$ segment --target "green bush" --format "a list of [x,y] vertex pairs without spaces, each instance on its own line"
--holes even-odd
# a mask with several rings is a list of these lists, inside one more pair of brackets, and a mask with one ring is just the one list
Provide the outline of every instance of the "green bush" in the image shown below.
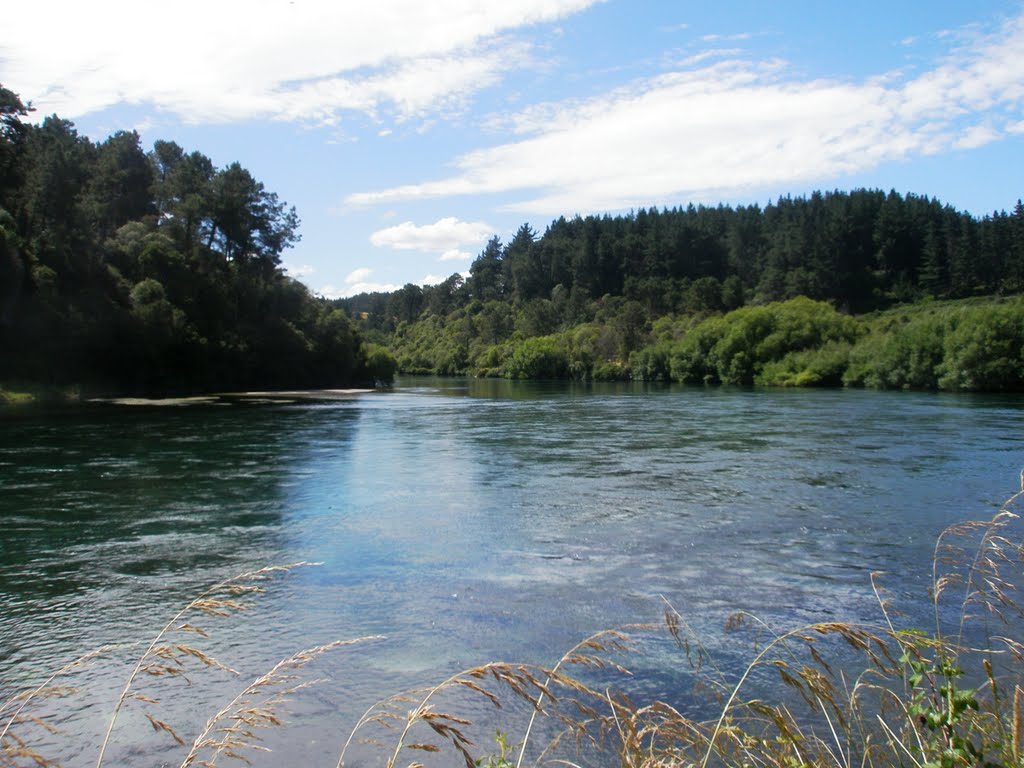
[[832,341],[819,348],[796,351],[788,354],[780,360],[767,363],[755,380],[757,385],[792,387],[836,387],[842,384],[844,374],[848,366],[852,344],[844,341]]
[[670,360],[671,378],[684,382],[720,382],[730,384],[749,385],[759,379],[763,368],[771,363],[780,361],[791,353],[817,348],[832,343],[850,343],[858,336],[859,326],[856,320],[840,314],[828,304],[801,297],[789,301],[742,308],[723,316],[708,319],[686,334],[674,348]]
[[1020,304],[1010,306],[1002,305],[965,309],[945,337],[943,348],[944,357],[937,369],[939,387],[948,390],[1019,390],[1024,384],[1024,307]]
[[631,375],[633,379],[644,381],[669,381],[671,377],[671,344],[667,342],[659,342],[653,345],[644,348],[634,353],[630,359]]
[[567,351],[556,338],[548,336],[524,339],[515,346],[504,367],[504,373],[508,378],[519,379],[562,379],[570,377],[570,360]]
[[595,381],[628,381],[631,377],[631,372],[629,366],[619,361],[609,361],[608,360],[595,362],[591,370],[591,378]]
[[725,331],[726,324],[723,318],[715,317],[703,322],[689,332],[674,346],[669,359],[670,373],[673,380],[685,383],[715,383],[719,380],[717,371],[710,362],[711,350]]
[[[1024,301],[981,299],[968,302],[930,302],[854,319],[825,303],[802,297],[742,309],[700,320],[697,316],[664,316],[651,323],[649,333],[632,327],[632,338],[650,338],[651,342],[631,352],[618,311],[637,310],[638,303],[605,301],[597,319],[548,336],[527,336],[516,330],[506,341],[486,342],[474,328],[488,314],[498,316],[499,301],[480,305],[475,316],[458,310],[445,317],[434,315],[398,327],[391,341],[401,371],[447,374],[505,375],[513,378],[626,379],[712,384],[788,386],[841,386],[889,389],[1017,391],[1024,388]],[[542,300],[529,305],[533,311],[548,307]]]
[[937,368],[943,357],[943,340],[947,326],[946,316],[940,313],[928,313],[897,322],[887,329],[878,330],[860,339],[850,354],[850,366],[842,381],[849,386],[862,386],[881,389],[935,389],[937,385]]
[[371,343],[364,343],[361,348],[363,377],[367,380],[386,385],[392,384],[398,368],[398,361],[388,350],[379,345]]

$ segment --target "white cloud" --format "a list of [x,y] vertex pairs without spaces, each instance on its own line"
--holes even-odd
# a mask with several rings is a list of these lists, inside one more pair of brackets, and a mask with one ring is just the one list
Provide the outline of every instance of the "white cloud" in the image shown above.
[[421,278],[417,284],[422,285],[437,285],[449,279],[454,274],[458,274],[464,280],[471,278],[471,274],[468,270],[460,272],[442,276],[440,275],[428,274]]
[[387,292],[398,290],[401,286],[385,283],[372,282],[368,279],[373,275],[373,269],[362,267],[351,271],[344,279],[345,284],[342,288],[331,284],[323,285],[317,292],[326,298],[331,299],[344,298],[362,293]]
[[348,274],[345,279],[345,283],[349,285],[366,281],[372,273],[372,269],[363,267],[364,268],[357,268]]
[[1020,134],[1024,133],[1024,120],[1009,123],[1006,127],[1007,132],[1013,134]]
[[443,252],[438,260],[442,262],[453,261],[465,261],[472,258],[472,254],[458,249],[454,249]]
[[289,276],[296,278],[308,277],[316,272],[316,268],[311,265],[295,265],[284,262],[282,266]]
[[363,293],[373,293],[377,292],[384,293],[392,292],[402,287],[394,284],[365,282],[363,283],[356,283],[340,288],[331,284],[324,285],[317,292],[317,294],[331,300],[350,297]]
[[644,80],[593,99],[533,106],[514,118],[515,129],[529,138],[461,155],[454,164],[459,172],[447,178],[350,195],[345,202],[364,205],[403,200],[519,191],[526,197],[505,207],[510,210],[541,214],[622,209],[677,199],[716,199],[743,196],[789,184],[829,179],[874,167],[882,162],[974,146],[996,139],[988,121],[1003,123],[1018,121],[1024,100],[1024,17],[1009,21],[994,35],[961,41],[947,59],[914,79],[892,72],[860,82],[798,79],[782,62],[733,59]]
[[316,290],[316,294],[331,300],[342,298],[348,295],[344,290],[340,289],[332,284],[327,284]]
[[360,282],[346,286],[340,297],[345,297],[357,295],[361,293],[387,293],[399,290],[402,286],[396,284],[367,282]]
[[445,217],[431,224],[419,226],[410,221],[374,232],[369,239],[374,246],[403,250],[438,251],[450,253],[461,245],[480,243],[493,234],[493,228],[483,222],[466,222],[453,217]]
[[986,124],[982,124],[969,127],[955,143],[954,146],[959,149],[973,149],[992,142],[1001,138],[1001,134],[990,125]]
[[0,32],[4,83],[37,106],[42,114],[54,111],[72,118],[120,103],[151,104],[196,123],[263,117],[334,122],[340,110],[355,110],[373,115],[385,108],[405,119],[431,108],[442,108],[499,79],[502,69],[522,63],[528,52],[524,45],[501,36],[534,23],[557,21],[599,0],[506,0],[498,5],[486,0],[378,0],[372,3],[268,0],[178,0],[171,14],[158,4],[111,0],[96,4],[57,0],[47,3],[25,3],[6,9]]

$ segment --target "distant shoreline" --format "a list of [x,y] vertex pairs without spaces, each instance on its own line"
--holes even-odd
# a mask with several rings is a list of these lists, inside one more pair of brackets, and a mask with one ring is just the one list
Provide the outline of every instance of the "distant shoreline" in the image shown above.
[[87,404],[103,404],[138,407],[180,407],[196,405],[230,404],[234,402],[247,404],[270,403],[284,403],[300,401],[334,401],[348,399],[375,392],[373,388],[346,388],[342,389],[314,389],[270,391],[249,391],[227,392],[171,397],[143,397],[131,396],[109,397],[81,397],[77,391],[72,392],[53,390],[0,390],[0,411],[16,410],[25,407],[58,405],[63,406],[73,406]]
[[108,403],[114,405],[164,407],[223,403],[227,401],[240,401],[248,403],[271,402],[290,402],[300,400],[341,400],[372,393],[375,389],[331,389],[229,392],[179,397],[155,398],[135,397],[91,398],[86,402]]

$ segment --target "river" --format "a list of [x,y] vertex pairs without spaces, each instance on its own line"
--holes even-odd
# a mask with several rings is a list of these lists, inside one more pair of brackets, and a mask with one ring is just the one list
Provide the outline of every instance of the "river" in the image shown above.
[[[787,391],[405,378],[394,390],[326,400],[227,398],[211,403],[160,407],[105,404],[0,416],[0,697],[107,643],[122,646],[72,674],[76,694],[40,704],[40,714],[61,728],[60,735],[31,732],[40,751],[67,766],[94,765],[110,710],[142,646],[184,604],[217,580],[267,565],[315,561],[275,580],[249,611],[227,618],[197,617],[217,657],[241,673],[239,680],[214,670],[189,672],[194,685],[150,679],[140,685],[161,702],[148,707],[189,741],[225,697],[290,653],[336,639],[387,636],[322,655],[307,673],[327,681],[294,697],[286,711],[289,727],[266,732],[271,755],[249,754],[257,765],[334,765],[341,744],[359,714],[377,699],[493,659],[553,665],[571,645],[600,629],[661,620],[667,600],[726,664],[741,664],[745,651],[720,639],[722,623],[734,611],[749,610],[776,628],[817,621],[879,620],[869,574],[882,570],[889,597],[903,606],[910,624],[928,624],[925,600],[936,536],[950,523],[991,516],[1017,488],[1024,459],[1024,407],[1019,397],[844,391]],[[184,753],[165,733],[155,733],[133,701],[117,722],[106,765],[178,765]],[[667,650],[655,642],[635,665],[638,694],[673,695],[675,676],[660,667]]]

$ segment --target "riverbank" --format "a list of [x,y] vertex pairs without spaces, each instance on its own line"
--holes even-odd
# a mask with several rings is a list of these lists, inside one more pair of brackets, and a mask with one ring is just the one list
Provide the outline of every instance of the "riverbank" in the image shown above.
[[964,392],[1024,392],[1024,370],[1019,363],[1024,347],[1024,297],[1017,295],[922,301],[854,317],[825,302],[799,297],[781,302],[745,306],[730,312],[649,316],[638,310],[631,319],[618,310],[594,308],[592,320],[551,325],[540,335],[511,316],[525,313],[508,304],[504,336],[490,329],[487,306],[472,304],[442,317],[428,316],[401,326],[380,341],[392,349],[403,374],[465,375],[537,380],[656,381],[714,385],[851,388]]
[[280,403],[304,401],[331,401],[352,398],[372,393],[377,390],[370,388],[359,388],[229,392],[157,398],[145,397],[84,397],[77,387],[62,389],[19,386],[7,388],[0,387],[0,411],[46,405],[71,405],[85,403],[104,403],[123,406],[169,407],[225,403]]
[[183,406],[203,404],[245,403],[249,404],[268,403],[284,403],[302,401],[331,401],[351,398],[372,393],[377,390],[364,388],[328,389],[232,392],[182,397],[164,398],[125,397],[111,398],[93,398],[88,402],[101,402],[126,406],[149,406],[156,407]]
[[66,404],[81,402],[81,394],[77,387],[61,388],[50,388],[14,385],[10,387],[0,386],[0,409],[24,407],[35,405]]

